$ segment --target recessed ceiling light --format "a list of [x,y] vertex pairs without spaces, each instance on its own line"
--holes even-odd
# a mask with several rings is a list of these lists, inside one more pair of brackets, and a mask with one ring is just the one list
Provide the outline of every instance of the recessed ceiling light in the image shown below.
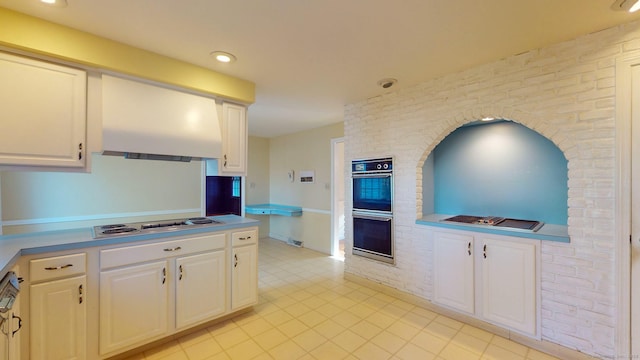
[[54,7],[66,7],[67,5],[67,0],[40,0],[40,2],[46,5]]
[[227,52],[221,51],[214,51],[209,54],[212,56],[219,62],[226,63],[232,63],[236,61],[236,57],[232,54]]
[[634,12],[640,9],[640,0],[617,0],[611,5],[611,9],[616,10],[632,12]]

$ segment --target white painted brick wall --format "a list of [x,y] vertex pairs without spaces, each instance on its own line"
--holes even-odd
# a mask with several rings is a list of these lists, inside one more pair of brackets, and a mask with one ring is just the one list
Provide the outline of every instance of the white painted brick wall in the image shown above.
[[[640,52],[640,27],[637,22],[583,36],[574,40],[515,56],[345,106],[345,156],[348,175],[350,159],[391,155],[395,156],[395,230],[397,267],[350,256],[352,238],[351,219],[346,224],[346,271],[428,299],[432,296],[431,261],[432,244],[427,241],[424,226],[414,224],[417,217],[422,217],[421,168],[426,158],[437,144],[459,126],[485,116],[512,119],[546,136],[562,150],[569,162],[569,223],[570,245],[542,241],[541,254],[542,339],[593,355],[610,356],[615,353],[617,298],[616,279],[614,199],[615,153],[615,63],[620,56]],[[350,180],[347,180],[347,217],[351,209]]]

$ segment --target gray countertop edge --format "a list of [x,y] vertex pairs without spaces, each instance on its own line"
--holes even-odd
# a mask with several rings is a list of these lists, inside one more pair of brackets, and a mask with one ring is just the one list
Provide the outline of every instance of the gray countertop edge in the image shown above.
[[94,239],[91,228],[84,228],[9,235],[0,236],[0,267],[2,276],[16,263],[20,256],[52,252],[129,243],[148,240],[154,240],[172,237],[222,231],[259,225],[260,221],[234,215],[213,216],[212,218],[225,224],[207,227],[202,227],[158,233],[131,235],[125,235],[108,238]]
[[459,224],[448,222],[441,222],[445,219],[455,215],[435,214],[430,214],[416,220],[416,224],[461,230],[464,230],[477,232],[526,238],[565,243],[570,243],[570,238],[568,234],[568,226],[564,225],[548,224],[544,224],[542,228],[535,232],[520,230],[510,230],[502,228],[498,228],[485,225],[465,224]]

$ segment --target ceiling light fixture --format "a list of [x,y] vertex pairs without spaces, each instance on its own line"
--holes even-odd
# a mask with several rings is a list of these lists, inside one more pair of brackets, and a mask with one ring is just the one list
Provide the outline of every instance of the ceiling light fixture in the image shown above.
[[640,0],[615,0],[613,4],[611,5],[611,9],[618,11],[623,11],[634,12],[640,9]]
[[486,122],[495,120],[495,118],[491,117],[484,117],[480,120]]
[[379,80],[377,83],[377,85],[383,87],[381,88],[387,89],[391,87],[397,83],[397,79],[391,78],[384,78],[386,79]]
[[232,54],[227,52],[221,51],[214,51],[209,54],[212,56],[219,62],[224,63],[232,63],[236,61],[236,57]]
[[40,0],[40,2],[48,6],[55,7],[66,7],[67,5],[67,0]]

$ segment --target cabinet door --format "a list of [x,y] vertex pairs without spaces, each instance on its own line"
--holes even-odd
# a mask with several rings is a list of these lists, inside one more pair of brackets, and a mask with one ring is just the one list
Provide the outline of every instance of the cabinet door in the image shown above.
[[42,283],[30,286],[30,323],[31,327],[30,338],[30,353],[32,359],[49,359],[53,360],[70,359],[86,359],[86,304],[85,299],[86,275]]
[[80,167],[84,166],[86,145],[85,140],[86,114],[86,75],[84,71],[16,56],[0,53],[0,118],[2,119],[0,165],[24,165],[47,166]]
[[176,267],[178,272],[176,278],[176,325],[178,329],[206,320],[212,319],[216,316],[225,312],[226,308],[225,282],[226,276],[225,250],[212,252],[176,259]]
[[231,298],[232,310],[238,309],[255,304],[257,301],[257,245],[249,245],[247,246],[237,247],[233,248],[232,264],[232,293]]
[[246,110],[243,106],[227,103],[223,103],[222,133],[223,153],[223,158],[219,160],[220,167],[219,172],[223,174],[246,175],[247,145],[247,129]]
[[100,351],[102,355],[136,344],[141,344],[153,338],[162,336],[168,332],[168,303],[169,285],[167,261],[160,261],[141,265],[136,265],[100,272]]
[[517,241],[507,241],[488,238],[482,238],[482,286],[483,302],[482,316],[488,320],[534,336],[536,331],[536,245],[521,239]]
[[469,235],[447,233],[443,232],[436,232],[434,235],[433,264],[434,302],[471,314],[473,314],[475,308],[474,303],[475,299],[474,288],[474,271],[473,236]]

